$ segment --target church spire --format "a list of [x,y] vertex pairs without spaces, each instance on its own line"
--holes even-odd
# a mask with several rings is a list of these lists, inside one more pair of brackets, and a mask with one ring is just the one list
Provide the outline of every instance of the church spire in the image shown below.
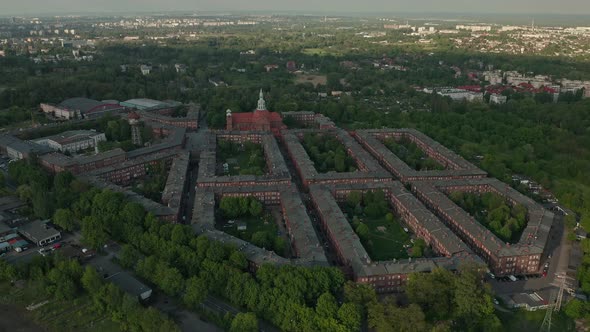
[[266,107],[263,92],[261,88],[260,90],[258,103],[257,110],[266,110]]

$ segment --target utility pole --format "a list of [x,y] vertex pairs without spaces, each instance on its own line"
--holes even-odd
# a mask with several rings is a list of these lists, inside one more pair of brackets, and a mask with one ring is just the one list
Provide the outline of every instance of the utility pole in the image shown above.
[[554,303],[556,299],[556,293],[554,289],[551,293],[548,307],[546,311],[546,314],[542,323],[540,330],[542,332],[550,332],[551,328],[552,312],[553,314]]
[[563,293],[565,288],[566,279],[566,274],[558,274],[557,278],[561,280],[559,289],[556,296],[556,290],[552,290],[548,306],[545,317],[542,323],[540,330],[542,332],[550,332],[551,328],[552,313],[560,311],[563,297]]

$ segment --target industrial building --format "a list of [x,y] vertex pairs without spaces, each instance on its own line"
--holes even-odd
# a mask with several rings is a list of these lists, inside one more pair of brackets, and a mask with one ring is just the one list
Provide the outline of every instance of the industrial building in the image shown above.
[[160,101],[151,99],[143,98],[137,98],[121,102],[118,104],[122,107],[139,110],[154,110],[171,109],[181,105],[181,103],[174,101]]
[[92,130],[74,130],[60,133],[61,134],[54,135],[33,140],[33,142],[40,145],[47,146],[57,151],[73,153],[92,148],[97,148],[99,142],[106,141],[106,137],[104,133],[99,133]]
[[117,101],[98,101],[86,98],[70,98],[57,105],[55,105],[44,103],[40,104],[40,108],[44,113],[49,114],[59,119],[65,119],[65,120],[86,118],[103,116],[101,115],[111,112],[119,112],[125,109],[119,105]]

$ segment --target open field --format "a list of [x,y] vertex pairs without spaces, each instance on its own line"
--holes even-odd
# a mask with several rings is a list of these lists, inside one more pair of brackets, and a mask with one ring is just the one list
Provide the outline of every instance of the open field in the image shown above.
[[319,85],[326,85],[327,81],[327,76],[325,75],[311,75],[303,74],[301,75],[297,75],[295,81],[296,84],[312,83],[316,88]]
[[22,288],[3,283],[0,287],[0,291],[3,295],[0,299],[0,331],[101,331],[120,331],[119,324],[113,321],[106,316],[96,311],[91,300],[88,296],[82,296],[70,301],[51,300],[46,304],[31,311],[25,309],[28,305],[41,303],[46,300],[41,294],[36,286],[26,285]]
[[[540,310],[531,312],[523,310],[519,310],[514,312],[505,312],[496,310],[496,312],[503,324],[505,331],[534,332],[539,331],[546,313],[546,310]],[[553,313],[551,330],[554,331],[566,332],[571,331],[575,331],[575,323],[562,312]]]
[[[254,233],[259,232],[267,232],[271,234],[276,234],[278,229],[276,223],[270,215],[266,214],[260,217],[251,217],[251,216],[236,218],[233,224],[230,224],[226,222],[219,223],[219,228],[225,232],[232,235],[237,237],[246,241],[250,241]],[[236,228],[240,224],[245,224],[248,229],[241,231]]]
[[410,235],[406,233],[400,223],[396,220],[391,222],[387,221],[385,217],[372,219],[366,217],[358,219],[368,226],[369,232],[363,244],[369,255],[374,261],[383,261],[395,259],[403,259],[409,257],[407,250],[403,245],[411,245],[410,239]]
[[[264,175],[266,166],[263,149],[261,145],[252,143],[247,143],[243,145],[224,141],[220,141],[218,145],[217,155],[218,175]],[[227,164],[228,168],[224,169],[223,164]]]

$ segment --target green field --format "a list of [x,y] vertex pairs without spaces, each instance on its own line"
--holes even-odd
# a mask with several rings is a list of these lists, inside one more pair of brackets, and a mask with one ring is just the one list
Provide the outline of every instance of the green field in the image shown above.
[[388,221],[384,218],[371,219],[364,217],[366,218],[359,218],[361,222],[368,226],[369,232],[363,244],[369,255],[374,261],[385,261],[395,259],[404,259],[409,257],[407,250],[403,245],[411,245],[410,239],[410,235],[403,230],[403,228],[396,219],[392,222]]
[[[233,224],[228,223],[228,220],[218,221],[217,228],[229,234],[262,248],[273,251],[279,255],[284,256],[287,254],[287,243],[282,236],[278,235],[278,229],[277,222],[270,213],[264,213],[262,216],[258,217],[249,216],[249,215],[232,219]],[[247,228],[244,230],[238,230],[238,225],[245,224]]]
[[[33,321],[40,326],[55,331],[120,331],[119,324],[113,321],[105,315],[96,311],[90,297],[84,295],[70,301],[58,300],[51,299],[50,302],[31,311],[16,309],[19,308],[24,308],[29,305],[42,302],[46,299],[40,296],[41,293],[35,284],[29,284],[22,287],[11,286],[7,283],[0,284],[0,303],[8,305],[8,308],[14,309],[14,314],[20,319]],[[4,312],[4,314],[9,316],[10,312]],[[18,320],[15,320],[14,324],[18,324]]]
[[247,142],[244,145],[222,140],[218,142],[217,157],[217,164],[222,166],[225,162],[229,166],[226,173],[223,169],[217,175],[263,175],[266,170],[266,165],[263,148],[260,144],[258,144]]
[[[518,311],[507,313],[509,312],[495,311],[502,322],[505,331],[534,332],[539,331],[546,313],[546,310],[540,310],[531,312],[523,310],[518,310]],[[571,331],[575,331],[575,324],[573,320],[568,317],[562,311],[552,314],[552,320],[551,331],[567,332]]]
[[[254,233],[259,232],[268,232],[276,235],[277,230],[277,226],[276,224],[270,215],[264,215],[261,217],[256,217],[248,216],[236,218],[231,226],[231,228],[227,222],[223,222],[219,224],[219,228],[225,232],[232,235],[247,241],[249,241]],[[247,228],[245,231],[238,231],[237,226],[241,223],[245,223]]]

